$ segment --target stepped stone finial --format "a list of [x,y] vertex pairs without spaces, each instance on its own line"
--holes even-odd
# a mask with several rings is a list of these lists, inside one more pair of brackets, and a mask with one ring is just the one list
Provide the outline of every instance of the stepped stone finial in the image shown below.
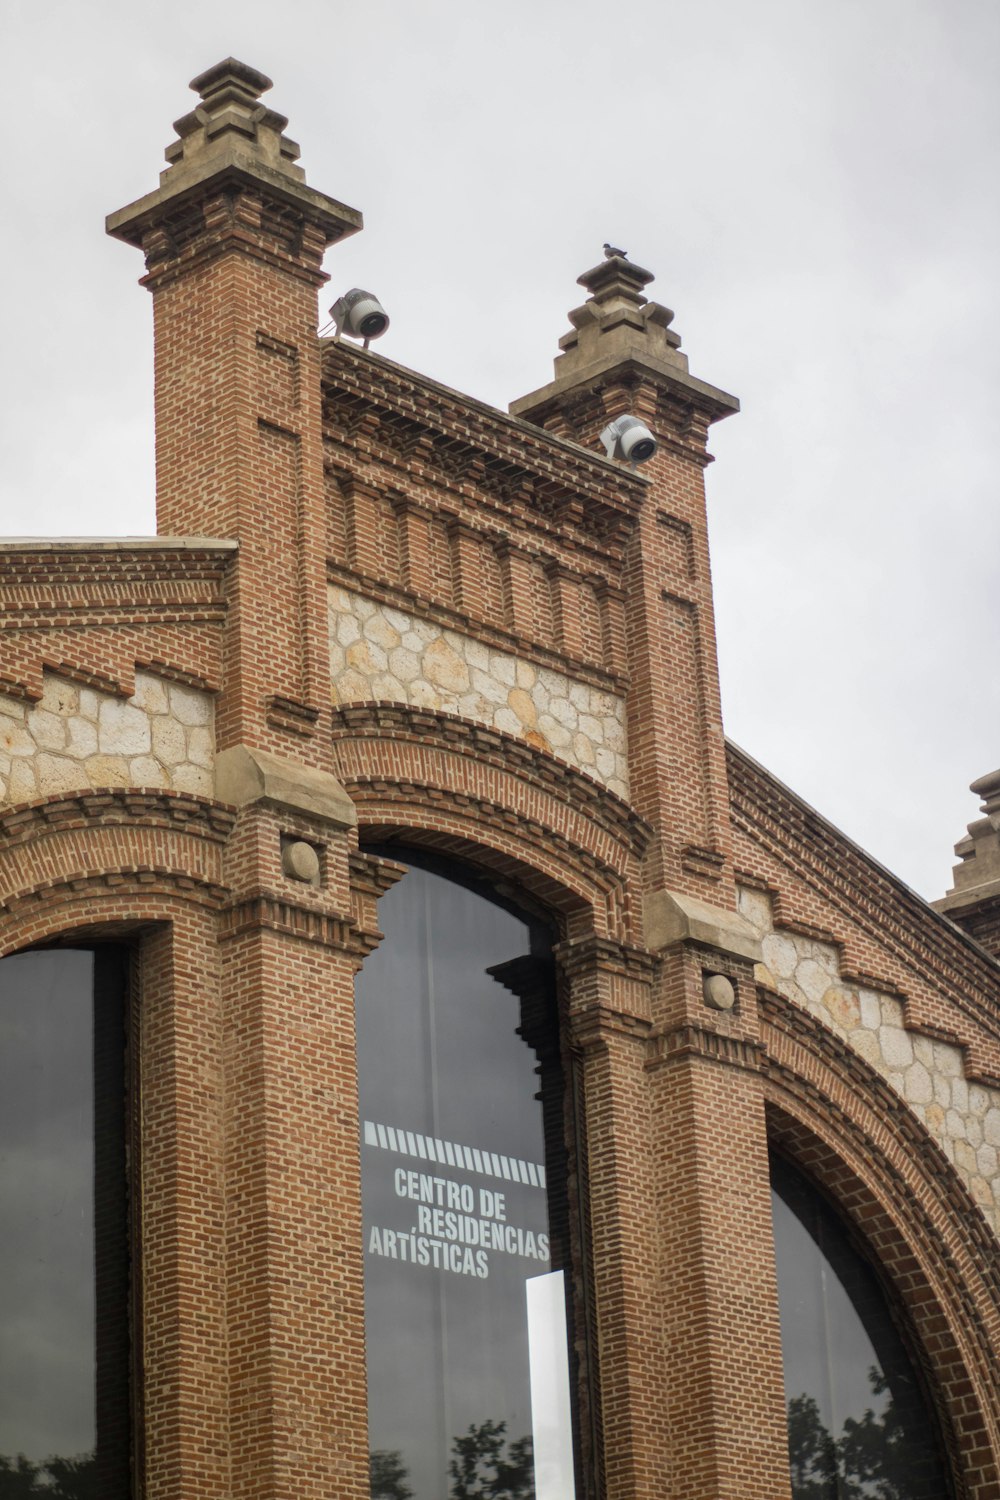
[[931,905],[960,925],[1000,959],[1000,769],[979,778],[971,784],[971,790],[981,798],[982,816],[969,824],[967,834],[954,846],[959,862],[954,868],[952,889]]
[[161,173],[161,185],[165,186],[187,167],[193,167],[214,148],[232,143],[226,138],[232,137],[275,167],[300,181],[304,180],[303,170],[293,164],[301,154],[298,145],[282,134],[288,123],[287,118],[261,103],[259,96],[272,87],[272,79],[234,58],[229,57],[196,77],[189,86],[201,95],[201,104],[173,124],[180,137],[166,148],[165,154],[170,166]]
[[107,218],[107,232],[136,246],[143,246],[148,234],[191,205],[208,200],[214,191],[252,188],[315,227],[328,245],[362,228],[362,214],[307,186],[302,168],[295,164],[300,153],[298,145],[283,133],[288,119],[261,102],[260,96],[273,86],[268,76],[230,56],[196,77],[189,86],[201,96],[195,108],[174,123],[178,138],[166,148],[167,167],[160,174],[160,188]]
[[652,360],[661,360],[676,369],[687,371],[687,357],[679,353],[681,338],[670,328],[674,315],[672,310],[647,298],[642,289],[654,279],[653,273],[629,261],[622,254],[611,254],[578,278],[578,283],[591,294],[585,303],[568,314],[574,329],[558,341],[563,354],[555,359],[556,381],[570,377],[610,352],[609,343],[633,355],[640,350]]
[[590,294],[586,302],[568,313],[572,328],[558,341],[561,352],[554,361],[554,380],[547,386],[510,404],[512,413],[539,420],[564,393],[605,385],[628,368],[662,386],[681,387],[709,399],[715,409],[713,420],[739,408],[736,399],[690,376],[687,357],[680,352],[681,338],[671,327],[673,310],[644,296],[644,288],[654,279],[653,273],[633,263],[609,244],[604,259],[577,279]]

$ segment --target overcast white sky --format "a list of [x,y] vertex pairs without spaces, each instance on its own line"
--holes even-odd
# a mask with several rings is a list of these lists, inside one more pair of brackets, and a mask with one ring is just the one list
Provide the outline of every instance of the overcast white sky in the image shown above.
[[0,533],[29,535],[152,533],[151,310],[138,253],[103,236],[103,216],[155,187],[173,121],[192,106],[187,80],[230,52],[268,73],[311,183],[365,212],[367,230],[330,254],[331,297],[356,283],[376,290],[393,318],[380,352],[499,406],[545,383],[583,272],[609,238],[658,275],[650,294],[672,306],[694,373],[739,395],[744,411],[715,430],[708,482],[726,728],[731,736],[922,893],[933,898],[950,884],[951,847],[978,809],[967,782],[1000,764],[997,695],[998,268],[1000,233],[1000,4],[995,0],[681,0],[512,0],[489,6],[473,0],[174,0],[154,5],[141,0],[3,0],[0,22],[7,129],[0,178],[4,208]]

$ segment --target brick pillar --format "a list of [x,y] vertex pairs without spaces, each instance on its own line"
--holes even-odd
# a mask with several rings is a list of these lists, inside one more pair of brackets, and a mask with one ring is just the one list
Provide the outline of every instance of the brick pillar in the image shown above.
[[[366,946],[349,875],[354,809],[332,774],[324,492],[316,299],[325,247],[361,227],[360,215],[306,186],[282,118],[258,101],[270,80],[231,58],[194,80],[202,103],[180,122],[158,190],[109,218],[109,232],[144,250],[155,318],[158,521],[161,532],[234,538],[240,545],[227,579],[223,685],[217,716],[216,796],[239,809],[224,859],[228,897],[214,933],[213,964],[191,943],[173,953],[175,972],[197,979],[178,1027],[178,1078],[197,1079],[220,1118],[189,1119],[194,1103],[181,1088],[171,1127],[187,1171],[192,1231],[164,1250],[148,1217],[145,1231],[153,1256],[176,1259],[168,1308],[169,1326],[147,1349],[148,1386],[165,1413],[150,1453],[150,1493],[171,1500],[361,1500],[368,1495],[359,1160],[352,977]],[[216,1026],[223,1067],[213,1075],[194,1043],[208,1025]],[[146,1147],[154,1170],[171,1135],[156,1126]],[[215,1130],[220,1166],[213,1180],[200,1130]]]
[[605,1491],[630,1500],[788,1500],[789,1478],[753,971],[760,945],[736,909],[703,482],[708,425],[738,409],[734,398],[692,376],[670,324],[674,314],[641,294],[651,274],[614,255],[579,279],[592,296],[572,313],[551,384],[512,404],[513,413],[594,450],[604,426],[623,414],[637,416],[656,435],[659,450],[639,471],[648,484],[627,545],[622,596],[608,589],[603,600],[606,649],[625,655],[630,800],[655,831],[643,869],[644,940],[651,967],[645,1032],[638,1012],[597,1010],[580,1034],[588,1092],[587,1137]]
[[361,227],[360,214],[309,188],[295,162],[299,149],[282,132],[288,121],[258,102],[270,80],[230,58],[193,81],[202,103],[175,125],[180,137],[169,149],[159,189],[108,218],[108,232],[143,250],[154,301],[158,532],[235,538],[241,546],[229,580],[225,683],[217,717],[220,749],[243,744],[322,766],[330,696],[325,599],[326,536],[316,291],[327,280],[320,265],[326,246]]

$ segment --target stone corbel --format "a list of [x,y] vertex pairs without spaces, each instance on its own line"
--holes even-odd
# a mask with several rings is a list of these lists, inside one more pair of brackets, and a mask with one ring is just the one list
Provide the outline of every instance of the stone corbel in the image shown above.
[[341,784],[331,773],[290,761],[267,752],[241,744],[222,751],[216,758],[216,795],[220,801],[240,807],[256,802],[265,802],[278,809],[321,821],[340,829],[356,827],[357,814],[353,803]]
[[683,943],[695,943],[733,957],[754,963],[763,961],[761,941],[756,931],[746,919],[737,913],[705,902],[681,892],[661,890],[648,893],[644,900],[644,931],[646,946],[655,953]]

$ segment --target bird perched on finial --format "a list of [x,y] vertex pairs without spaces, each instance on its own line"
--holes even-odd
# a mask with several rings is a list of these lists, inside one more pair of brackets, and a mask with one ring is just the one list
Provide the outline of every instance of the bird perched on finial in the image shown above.
[[627,258],[627,251],[614,246],[605,241],[603,247],[605,258],[610,259],[616,257]]

